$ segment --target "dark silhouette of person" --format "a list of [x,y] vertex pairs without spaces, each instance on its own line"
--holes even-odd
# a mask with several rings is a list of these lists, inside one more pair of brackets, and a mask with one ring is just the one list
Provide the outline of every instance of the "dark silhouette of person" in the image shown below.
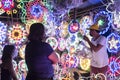
[[28,40],[29,40],[26,46],[25,51],[25,60],[28,68],[28,72],[26,78],[26,80],[53,80],[54,75],[54,71],[53,64],[59,63],[58,62],[58,57],[52,47],[47,43],[43,41],[44,37],[45,31],[44,25],[40,23],[35,23],[31,25],[29,34],[28,36]]
[[3,50],[2,60],[1,69],[1,80],[18,80],[15,72],[13,66],[12,62],[13,58],[13,56],[12,56],[15,51],[15,46],[13,45],[5,45],[4,49]]

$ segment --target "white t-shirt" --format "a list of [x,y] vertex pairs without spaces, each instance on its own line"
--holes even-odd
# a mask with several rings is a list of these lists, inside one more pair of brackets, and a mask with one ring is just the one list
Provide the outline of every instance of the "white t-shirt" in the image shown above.
[[93,39],[91,40],[94,45],[97,46],[97,44],[100,44],[104,46],[97,52],[92,51],[92,57],[91,62],[91,66],[101,68],[107,65],[108,65],[108,56],[106,46],[106,38],[104,36],[100,36],[97,40],[94,41]]

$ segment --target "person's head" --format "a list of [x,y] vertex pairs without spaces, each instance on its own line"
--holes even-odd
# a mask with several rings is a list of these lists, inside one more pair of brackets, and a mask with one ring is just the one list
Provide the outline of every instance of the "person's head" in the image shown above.
[[12,56],[15,50],[15,46],[13,45],[5,45],[5,48],[4,46],[3,51],[2,60],[6,60],[12,58]]
[[99,30],[99,26],[96,24],[92,24],[94,25],[91,25],[89,29],[90,31],[90,35],[94,37],[98,36],[100,31]]
[[45,31],[44,25],[41,23],[35,23],[31,25],[30,30],[28,37],[28,41],[29,39],[30,41],[33,40],[37,40],[38,41],[43,39]]

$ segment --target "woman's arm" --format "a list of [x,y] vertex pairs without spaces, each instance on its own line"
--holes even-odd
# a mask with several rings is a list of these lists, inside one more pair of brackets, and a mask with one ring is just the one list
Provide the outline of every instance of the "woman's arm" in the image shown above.
[[48,56],[48,57],[53,63],[54,64],[58,63],[59,59],[57,54],[54,52],[52,52],[51,55]]

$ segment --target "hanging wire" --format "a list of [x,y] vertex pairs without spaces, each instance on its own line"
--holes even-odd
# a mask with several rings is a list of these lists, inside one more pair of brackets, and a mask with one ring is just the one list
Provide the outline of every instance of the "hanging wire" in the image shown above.
[[76,8],[74,8],[74,22],[76,19]]

